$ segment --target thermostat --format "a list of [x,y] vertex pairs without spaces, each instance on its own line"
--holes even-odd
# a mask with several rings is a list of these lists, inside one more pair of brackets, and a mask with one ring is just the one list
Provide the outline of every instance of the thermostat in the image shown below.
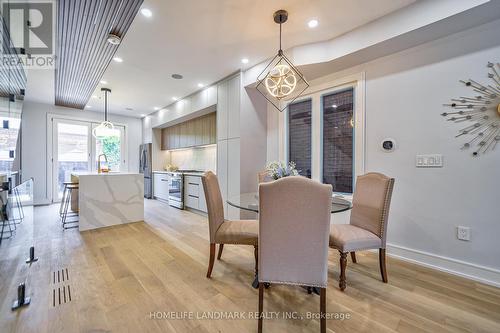
[[396,147],[396,143],[394,139],[390,138],[387,138],[383,140],[381,144],[382,150],[386,152],[390,152],[394,151]]

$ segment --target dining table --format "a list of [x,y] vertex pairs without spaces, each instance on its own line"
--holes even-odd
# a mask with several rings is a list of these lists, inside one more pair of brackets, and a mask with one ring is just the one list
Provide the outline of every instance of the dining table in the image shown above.
[[[259,213],[259,197],[257,192],[251,192],[249,193],[244,193],[237,195],[229,197],[227,201],[229,205],[239,209],[251,212]],[[332,202],[331,213],[333,214],[347,211],[352,208],[352,203],[340,195],[332,194]],[[315,287],[305,287],[309,293],[312,292],[319,295],[319,289]],[[259,284],[258,279],[258,275],[256,274],[252,284],[253,288],[258,288]]]

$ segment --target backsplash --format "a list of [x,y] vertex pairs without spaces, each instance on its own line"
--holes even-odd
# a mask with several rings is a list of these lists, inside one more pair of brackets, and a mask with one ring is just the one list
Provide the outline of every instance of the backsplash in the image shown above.
[[216,167],[217,153],[216,144],[211,146],[203,147],[170,151],[170,163],[179,167],[179,169],[190,170],[214,171],[215,173]]

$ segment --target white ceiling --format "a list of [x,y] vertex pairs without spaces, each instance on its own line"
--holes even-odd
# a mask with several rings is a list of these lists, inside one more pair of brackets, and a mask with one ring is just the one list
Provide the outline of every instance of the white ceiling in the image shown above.
[[[208,1],[192,0],[145,0],[142,8],[149,8],[154,13],[150,19],[138,13],[116,55],[124,59],[122,63],[111,62],[103,78],[111,89],[110,112],[128,116],[137,116],[154,112],[154,106],[162,107],[172,103],[172,96],[183,97],[199,89],[197,83],[210,84],[241,68],[248,68],[274,55],[278,46],[279,29],[272,17],[275,10],[284,9],[289,12],[289,19],[283,26],[283,48],[331,39],[410,4],[417,0],[236,0],[212,0]],[[94,111],[103,109],[102,99],[91,99],[89,103]],[[314,29],[307,28],[307,22],[313,18],[319,20],[319,26]],[[170,77],[174,73],[182,74],[185,79],[175,80]],[[245,66],[240,62],[244,56],[251,61]],[[100,85],[93,94],[101,97]],[[48,85],[41,89],[50,89],[54,85]],[[133,111],[125,110],[133,107]]]

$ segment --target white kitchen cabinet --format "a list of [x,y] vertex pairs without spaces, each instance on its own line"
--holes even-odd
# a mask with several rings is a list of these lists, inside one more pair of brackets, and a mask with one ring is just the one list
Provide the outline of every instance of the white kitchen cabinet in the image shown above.
[[210,106],[217,104],[217,86],[211,86],[206,89],[207,95],[207,99],[206,103],[207,107]]
[[218,100],[217,107],[217,139],[220,140],[227,139],[228,130],[227,125],[228,127],[228,81],[224,81],[217,85],[217,89]]
[[196,209],[205,212],[207,212],[202,182],[201,180],[201,176],[196,176],[186,175],[184,178],[184,201],[185,207],[190,208]]
[[225,216],[227,219],[227,202],[226,204],[227,196],[227,191],[228,167],[227,163],[228,157],[228,140],[219,140],[217,146],[217,175],[221,193],[223,200]]
[[191,107],[194,112],[201,110],[207,107],[207,93],[206,89],[201,91],[200,91],[195,94],[191,96]]
[[228,85],[227,89],[228,93],[227,110],[227,139],[240,137],[240,89],[241,85],[240,83],[241,77],[238,75],[228,81]]
[[[240,195],[240,138],[236,138],[232,139],[227,139],[227,198],[229,198]],[[229,219],[240,219],[240,210],[232,206],[227,205],[227,214]]]
[[169,175],[164,173],[153,173],[153,192],[154,198],[155,198],[168,201],[169,195]]

